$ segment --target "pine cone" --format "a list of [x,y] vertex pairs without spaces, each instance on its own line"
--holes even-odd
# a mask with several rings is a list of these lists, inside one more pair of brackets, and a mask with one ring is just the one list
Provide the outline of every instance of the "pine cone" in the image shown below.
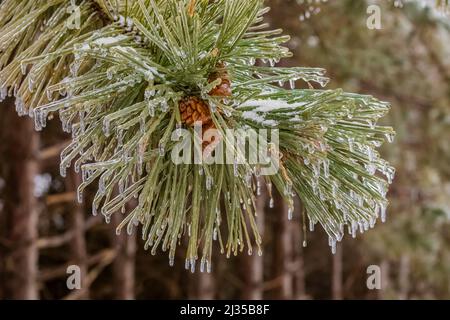
[[[179,102],[179,107],[181,114],[182,121],[185,125],[192,126],[197,122],[201,122],[202,126],[203,135],[210,129],[216,129],[214,122],[212,120],[210,110],[208,104],[203,100],[195,96],[191,96],[184,99]],[[209,142],[204,140],[202,143],[202,148],[204,151],[206,147],[215,142],[214,138],[213,140]]]
[[201,122],[203,126],[208,126],[212,124],[211,116],[208,104],[203,100],[195,96],[191,96],[184,99],[179,102],[179,107],[181,114],[181,116],[183,123],[189,126],[194,126],[195,122]]
[[222,80],[221,84],[220,84],[209,92],[209,95],[213,96],[217,96],[228,97],[232,95],[231,84],[227,70],[225,68],[225,64],[221,62],[216,65],[217,69],[222,69],[222,70],[212,73],[209,77],[209,81],[210,83],[220,78]]

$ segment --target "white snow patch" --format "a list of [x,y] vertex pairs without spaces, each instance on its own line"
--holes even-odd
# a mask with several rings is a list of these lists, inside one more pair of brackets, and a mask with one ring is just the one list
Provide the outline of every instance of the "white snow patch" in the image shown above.
[[257,108],[252,111],[257,112],[269,112],[281,109],[296,108],[301,107],[307,104],[307,102],[298,102],[291,104],[287,103],[286,101],[280,100],[250,100],[239,106],[242,107],[255,107]]
[[269,120],[265,119],[262,115],[260,115],[254,111],[245,111],[244,113],[243,111],[242,117],[249,120],[265,125],[270,126],[276,126],[277,124],[278,123],[274,120]]
[[93,43],[100,46],[103,45],[111,45],[121,41],[127,39],[127,37],[123,35],[118,35],[120,36],[112,37],[105,37],[94,40],[94,42]]

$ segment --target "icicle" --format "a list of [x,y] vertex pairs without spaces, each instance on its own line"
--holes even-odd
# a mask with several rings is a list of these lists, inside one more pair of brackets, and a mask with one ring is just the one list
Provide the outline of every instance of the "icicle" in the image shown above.
[[293,91],[296,87],[296,81],[294,79],[290,79],[292,80],[289,80],[290,87]]
[[145,133],[146,117],[144,116],[140,116],[139,122],[140,124],[140,132],[141,134],[145,134]]
[[368,119],[367,122],[369,126],[371,129],[375,129],[376,124],[375,123],[373,120]]
[[169,109],[169,105],[167,101],[165,100],[164,99],[161,103],[161,109],[163,112],[167,112]]
[[158,146],[158,150],[160,157],[163,157],[165,154],[165,147],[162,141],[160,141]]
[[330,166],[330,160],[326,159],[324,159],[323,162],[324,175],[327,180],[330,176],[329,168]]
[[334,181],[333,180],[332,187],[332,197],[335,198],[337,197],[337,193],[338,187]]
[[395,176],[395,168],[391,167],[387,167],[385,171],[385,176],[387,177],[389,185],[390,183],[391,185]]
[[6,99],[7,95],[8,95],[8,91],[6,86],[2,86],[0,90],[0,101],[4,101],[2,100]]
[[382,203],[380,203],[380,214],[382,223],[385,223],[386,222],[387,214],[387,208],[386,204]]
[[310,159],[307,157],[305,157],[304,160],[304,164],[308,166],[310,163]]
[[288,209],[288,219],[290,222],[293,218],[293,211],[294,211],[292,207],[290,206]]
[[208,175],[206,178],[206,188],[208,191],[212,189],[213,182],[213,178],[212,177]]
[[309,222],[309,230],[312,232],[314,232],[315,227],[315,223],[311,220]]
[[150,117],[154,117],[155,115],[155,104],[151,101],[149,101],[148,104],[148,109]]
[[203,273],[205,272],[205,268],[206,260],[204,256],[200,262],[200,272]]
[[271,208],[274,208],[274,200],[271,196],[269,203],[269,207]]
[[118,185],[118,190],[120,195],[124,195],[123,194],[125,190],[125,184],[123,179],[120,179]]
[[317,178],[313,178],[310,183],[314,194],[315,195],[317,196],[319,193],[319,183]]
[[369,146],[367,146],[367,153],[366,153],[368,156],[369,161],[372,162],[375,160],[375,154],[373,149]]
[[77,193],[77,197],[78,203],[82,203],[83,201],[83,190],[80,188],[78,188]]
[[351,228],[351,232],[352,238],[356,238],[356,233],[358,226],[356,222],[354,221],[352,221]]
[[258,178],[257,183],[257,188],[256,192],[257,196],[260,196],[261,194],[261,184]]
[[369,221],[369,226],[372,230],[374,228],[376,223],[376,219],[372,217],[371,217]]
[[180,138],[182,135],[182,130],[183,126],[182,123],[176,123],[176,129],[175,131],[178,138]]
[[60,173],[61,177],[66,177],[67,175],[67,168],[65,164],[63,163],[61,163],[60,166]]
[[292,190],[293,186],[291,182],[288,182],[285,187],[284,194],[287,196],[291,196],[292,194]]
[[238,165],[238,163],[236,159],[233,164],[234,176],[237,177],[239,176]]
[[17,98],[15,102],[15,106],[16,112],[17,112],[19,116],[23,116],[27,113],[25,109],[25,105],[22,100],[21,98]]
[[387,140],[389,143],[393,143],[394,142],[395,134],[391,133],[386,133],[385,136]]
[[226,108],[223,109],[223,110],[225,117],[230,118],[232,115],[232,111],[230,109]]
[[369,227],[369,222],[368,221],[364,221],[363,225],[364,231],[368,231],[370,226]]
[[110,122],[106,117],[103,122],[103,129],[102,129],[106,137],[109,137],[111,133],[110,130]]
[[29,92],[33,92],[34,88],[34,81],[31,76],[32,75],[29,75],[28,80],[28,90]]
[[[124,131],[123,130],[119,130],[117,133],[117,146],[118,148],[122,148],[123,146]],[[126,158],[126,155],[123,156]]]
[[354,152],[354,138],[350,137],[348,139],[348,143],[350,152]]
[[156,92],[154,88],[146,88],[145,91],[144,96],[146,100],[148,100],[154,96]]
[[86,132],[85,131],[85,111],[83,110],[79,112],[80,128],[82,133]]
[[133,223],[129,223],[127,226],[127,233],[130,237],[133,233],[134,229],[134,225]]
[[37,131],[41,131],[46,125],[47,113],[47,111],[43,109],[35,109],[34,113],[35,113],[34,117],[35,121],[35,128]]
[[374,175],[376,172],[377,167],[373,163],[369,163],[365,165],[366,170],[370,175]]
[[114,76],[114,68],[112,67],[108,69],[106,73],[107,77],[108,80],[112,80]]
[[337,251],[337,242],[336,240],[331,238],[330,240],[331,242],[331,251],[333,255],[335,255]]
[[217,111],[217,104],[212,101],[209,101],[209,105],[210,107],[211,113],[216,113]]
[[27,67],[29,66],[25,63],[21,62],[20,65],[22,75],[26,75],[27,71]]
[[319,178],[320,176],[320,163],[316,164],[314,164],[312,165],[313,173],[315,178]]

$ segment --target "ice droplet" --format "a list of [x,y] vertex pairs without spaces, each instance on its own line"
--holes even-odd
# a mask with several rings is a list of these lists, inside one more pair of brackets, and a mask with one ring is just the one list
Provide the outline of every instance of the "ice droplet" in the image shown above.
[[290,222],[293,218],[293,211],[294,211],[292,207],[289,207],[288,210],[288,219]]
[[393,133],[386,133],[385,136],[387,140],[389,143],[393,143],[394,142],[395,134]]

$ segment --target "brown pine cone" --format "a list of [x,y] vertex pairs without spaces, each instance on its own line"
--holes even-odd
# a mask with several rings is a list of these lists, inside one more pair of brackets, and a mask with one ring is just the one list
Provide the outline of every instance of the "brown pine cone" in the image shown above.
[[[183,124],[190,126],[194,126],[196,122],[201,122],[202,126],[203,136],[210,129],[216,129],[214,122],[212,120],[210,110],[208,104],[203,100],[195,96],[191,96],[183,99],[179,103],[179,107]],[[212,141],[203,140],[202,145],[202,149],[205,150],[205,148],[214,142],[215,142],[214,138]]]
[[209,77],[209,81],[210,83],[220,78],[222,80],[221,84],[220,84],[214,88],[209,92],[209,95],[213,96],[217,96],[228,97],[232,95],[231,82],[227,71],[225,68],[225,64],[221,62],[216,65],[217,69],[222,69],[222,70],[212,73]]
[[212,122],[210,111],[208,104],[203,100],[195,96],[191,96],[184,99],[179,102],[179,107],[181,114],[182,122],[189,126],[194,126],[195,122],[201,122],[203,126],[209,126]]

